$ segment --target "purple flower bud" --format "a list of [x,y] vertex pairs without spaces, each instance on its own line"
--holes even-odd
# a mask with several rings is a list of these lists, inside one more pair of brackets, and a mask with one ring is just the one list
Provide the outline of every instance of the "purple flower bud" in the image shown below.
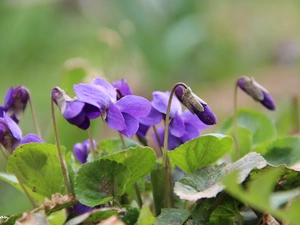
[[[0,111],[6,112],[7,116],[11,117],[17,124],[22,117],[28,101],[29,99],[29,93],[27,89],[23,86],[19,86],[15,88],[11,87],[7,91],[4,103],[4,105]],[[0,113],[1,116],[1,112]]]
[[52,99],[56,104],[60,110],[64,118],[70,123],[77,126],[82,129],[86,130],[90,125],[90,119],[94,119],[100,116],[101,114],[101,110],[97,103],[91,100],[85,99],[84,101],[79,99],[73,99],[68,96],[63,90],[58,87],[56,87],[52,89]]
[[133,94],[128,84],[124,78],[120,81],[116,81],[111,84],[117,89],[117,100],[118,100],[127,95],[131,95]]
[[193,93],[191,89],[189,87],[185,87],[182,85],[178,85],[175,90],[175,94],[180,102],[193,114],[197,115],[200,120],[205,124],[208,125],[212,125],[217,123],[217,119],[215,115],[209,106],[203,100]]
[[[86,163],[87,161],[88,154],[90,153],[92,149],[91,148],[90,141],[89,139],[81,143],[76,143],[73,147],[73,152],[77,160],[81,163]],[[97,147],[97,143],[94,139],[93,141],[94,146],[95,150]]]
[[244,76],[240,78],[239,78],[237,82],[237,86],[238,86],[245,92],[249,95],[256,101],[258,101],[263,105],[270,110],[275,110],[276,108],[275,103],[273,99],[267,90],[259,84],[252,78],[251,78]]

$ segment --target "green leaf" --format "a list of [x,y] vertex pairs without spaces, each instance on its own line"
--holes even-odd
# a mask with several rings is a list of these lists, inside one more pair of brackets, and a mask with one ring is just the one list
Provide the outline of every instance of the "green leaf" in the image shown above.
[[208,135],[204,135],[197,138],[191,140],[181,145],[177,148],[172,151],[169,151],[168,154],[172,162],[176,165],[181,169],[187,173],[193,172],[202,167],[210,165],[218,160],[228,152],[232,148],[233,142],[232,138],[224,135],[214,135],[210,134]]
[[100,204],[104,204],[111,200],[117,196],[124,194],[127,183],[130,176],[130,172],[127,167],[121,164],[108,160],[102,160],[97,160],[84,164],[79,170],[76,177],[75,184],[75,192],[76,196],[81,203],[91,207],[93,207]]
[[133,184],[141,178],[146,176],[146,175],[150,173],[155,165],[156,159],[156,154],[152,148],[148,147],[136,146],[137,147],[127,149],[119,152],[115,153],[102,157],[102,159],[107,159],[120,163],[124,165],[129,169],[130,173],[130,177],[127,185],[131,185]]
[[152,170],[151,175],[152,192],[153,196],[153,200],[154,206],[155,216],[158,216],[161,212],[162,207],[163,209],[164,203],[164,178],[163,173],[164,175],[164,169],[162,165],[163,164],[157,163],[154,169]]
[[68,152],[66,155],[65,159],[67,166],[68,174],[70,183],[73,193],[75,193],[75,183],[76,171],[75,160],[73,152]]
[[[226,186],[226,191],[230,193],[232,196],[254,208],[262,212],[268,212],[277,218],[293,224],[297,224],[300,220],[299,208],[300,206],[300,199],[290,201],[293,197],[297,196],[297,192],[299,195],[299,188],[293,191],[289,191],[286,193],[282,192],[273,194],[274,187],[278,182],[278,177],[284,172],[281,166],[280,168],[270,168],[262,174],[248,184],[246,191],[241,185],[237,184],[238,172],[233,173],[224,178],[223,182]],[[283,209],[279,209],[275,207],[280,205],[271,203],[278,199],[278,193],[281,199],[280,202],[283,203],[289,201],[289,207],[288,206]]]
[[166,209],[162,209],[162,212],[160,216],[158,216],[156,223],[153,224],[157,225],[168,225],[172,224],[181,225],[191,216],[191,213],[187,211],[182,209],[168,208]]
[[[253,136],[252,140],[254,145],[267,141],[272,140],[276,138],[276,128],[273,122],[264,114],[260,112],[250,109],[241,109],[239,110],[238,111],[238,125],[244,127],[248,129],[252,132]],[[222,133],[228,134],[233,123],[233,116],[226,121],[221,129]]]
[[156,220],[153,216],[149,208],[145,205],[143,205],[141,211],[140,209],[140,214],[136,225],[150,225],[154,224]]
[[[241,225],[243,220],[243,219],[240,213],[240,209],[243,204],[240,203],[240,202],[228,195],[227,194],[218,206],[213,212],[210,217],[209,224],[211,225],[216,224],[214,225],[225,224],[234,224],[234,220],[237,218],[240,222]],[[224,222],[227,221],[227,223]]]
[[[15,176],[16,175],[0,172],[0,179],[10,184],[22,192],[23,192],[23,190],[17,180]],[[30,188],[26,187],[27,190],[30,195],[35,199],[43,203],[44,197],[32,191]]]
[[284,164],[288,166],[292,166],[300,160],[300,138],[298,137],[287,137],[283,138],[280,138],[274,141],[270,144],[268,146],[264,155],[263,155],[266,160],[271,164],[275,165]]
[[121,216],[120,217],[121,220],[127,225],[135,225],[139,217],[140,212],[139,209],[129,206],[125,208],[127,209],[126,210],[125,215]]
[[48,144],[42,143],[28,143],[30,144],[25,144],[18,147],[9,158],[7,168],[8,172],[16,174],[23,183],[32,190],[37,193],[48,198],[51,198],[51,195],[55,193],[59,193],[63,194],[66,193],[62,173],[57,154],[57,149],[55,145]]
[[[121,140],[118,138],[115,138],[111,139],[107,139],[103,140],[98,143],[98,149],[104,153],[101,153],[105,156],[106,155],[114,153],[119,151],[124,150]],[[129,139],[126,138],[124,139],[126,148],[134,147],[139,146],[139,143],[133,141]]]
[[202,168],[194,172],[195,173],[188,174],[176,182],[175,183],[175,192],[181,199],[193,201],[204,198],[209,198],[214,197],[225,188],[221,181],[227,174],[233,171],[240,171],[239,182],[243,182],[254,168],[264,168],[267,164],[264,158],[255,152],[251,152],[239,160],[232,164],[228,164],[214,165]]

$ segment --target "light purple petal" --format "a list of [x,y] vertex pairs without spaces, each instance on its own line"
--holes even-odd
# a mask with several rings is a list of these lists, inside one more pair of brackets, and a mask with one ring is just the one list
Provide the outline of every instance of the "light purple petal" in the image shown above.
[[5,98],[4,102],[4,106],[10,105],[9,106],[13,104],[13,100],[14,101],[12,96],[13,92],[13,87],[10,87],[7,92]]
[[174,118],[172,118],[172,119],[169,126],[169,132],[173,135],[177,137],[181,137],[184,134],[185,130],[185,125],[183,121],[180,116],[176,114]]
[[95,102],[99,105],[99,107],[103,109],[107,107],[110,103],[112,101],[106,90],[102,87],[97,85],[85,84],[77,84],[73,86],[74,90],[75,93],[79,100],[89,102],[89,100],[91,100]]
[[116,91],[115,87],[103,79],[101,78],[95,78],[94,80],[93,78],[92,84],[95,85],[103,87],[107,92],[113,100],[116,100]]
[[76,143],[73,147],[73,152],[75,156],[76,159],[81,163],[85,163],[87,162],[88,150],[83,143]]
[[9,117],[8,116],[4,114],[4,119],[6,123],[14,138],[16,138],[19,142],[22,138],[22,132],[18,125]]
[[133,95],[128,95],[126,96],[125,96],[118,101],[117,100],[116,105],[122,113],[123,112],[129,114],[138,118],[142,117],[146,117],[150,112],[151,108],[151,103],[146,99],[142,97]]
[[44,143],[44,140],[37,135],[32,133],[31,133],[29,134],[28,134],[21,139],[20,144],[31,143]]
[[108,107],[106,118],[107,125],[111,128],[115,130],[116,130],[120,131],[125,129],[125,127],[126,127],[124,118],[118,107],[111,103]]
[[190,124],[185,124],[185,132],[183,136],[182,135],[181,139],[183,143],[188,141],[199,136],[200,134],[199,130],[197,128]]
[[120,81],[116,81],[112,83],[114,84],[111,84],[121,92],[122,96],[131,95],[132,95],[132,92],[128,84],[124,78]]
[[150,126],[156,125],[157,124],[161,122],[163,118],[163,114],[156,110],[155,108],[151,107],[151,111],[150,112],[146,117],[138,118],[138,121],[143,124]]
[[[163,92],[157,91],[152,93],[153,97],[152,105],[155,109],[164,114],[166,114],[167,108],[168,103],[170,94],[169,92]],[[177,98],[173,97],[171,106],[170,115],[172,118],[175,114],[179,113],[180,114],[182,110],[181,104]]]
[[[168,150],[172,150],[176,148],[180,145],[182,144],[182,143],[181,139],[174,136],[169,133],[168,138]],[[165,127],[158,127],[157,129],[157,133],[159,138],[162,145],[163,147],[164,143],[164,137]],[[155,142],[158,146],[158,142],[156,138],[156,135],[153,133],[152,135]]]
[[126,128],[120,131],[120,133],[121,133],[127,137],[129,138],[135,134],[136,134],[137,131],[139,127],[139,121],[138,123],[137,119],[130,115],[126,113],[122,113],[125,120]]
[[79,115],[82,111],[85,105],[86,104],[80,101],[76,100],[74,101],[68,101],[67,100],[65,109],[62,113],[63,115],[66,119],[70,119],[75,117]]

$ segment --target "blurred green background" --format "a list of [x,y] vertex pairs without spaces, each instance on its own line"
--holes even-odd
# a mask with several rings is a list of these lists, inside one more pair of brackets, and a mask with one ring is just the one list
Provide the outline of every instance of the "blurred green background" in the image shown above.
[[[189,0],[51,0],[1,0],[0,6],[0,97],[3,104],[5,94],[9,86],[25,85],[31,92],[43,137],[47,142],[54,143],[50,114],[50,91],[56,85],[65,89],[72,96],[72,83],[81,82],[83,77],[87,82],[93,77],[102,76],[111,81],[125,77],[135,93],[142,95],[151,100],[151,93],[156,90],[167,91],[178,81],[186,83],[214,109],[221,125],[232,113],[233,88],[236,78],[242,75],[252,76],[270,91],[276,100],[279,110],[274,113],[268,112],[244,94],[239,95],[239,105],[263,110],[271,116],[281,129],[279,134],[285,134],[293,123],[291,97],[299,94],[300,78],[299,71],[300,49],[300,2],[296,0],[287,1],[271,0],[264,1],[230,0],[213,0],[209,1]],[[24,195],[0,180],[0,216],[20,212],[31,208]],[[70,151],[74,142],[86,140],[87,134],[72,126],[59,117],[59,131],[62,143]],[[34,131],[29,108],[20,123],[24,135]],[[93,127],[98,139],[117,134],[104,132],[98,128],[102,122],[93,121]],[[0,171],[6,171],[6,162],[0,158]],[[218,131],[219,124],[208,131]]]

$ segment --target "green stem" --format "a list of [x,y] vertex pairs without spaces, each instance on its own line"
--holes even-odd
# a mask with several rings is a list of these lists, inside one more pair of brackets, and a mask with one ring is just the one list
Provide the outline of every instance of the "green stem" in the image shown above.
[[226,194],[224,191],[217,199],[211,207],[209,208],[208,213],[209,214],[211,214],[218,206],[223,200],[225,198]]
[[164,170],[164,194],[165,206],[166,208],[173,207],[174,207],[173,191],[172,176],[170,164],[170,161],[168,157],[168,135],[170,118],[170,114],[172,99],[175,92],[175,89],[179,86],[183,86],[186,88],[188,87],[183,83],[179,82],[174,85],[171,91],[168,102],[166,116],[165,123],[164,144],[163,150],[162,153],[162,159]]
[[[143,204],[140,191],[139,192],[139,188],[137,184],[138,183],[134,183],[134,188],[136,193],[137,199],[138,204],[140,209],[141,209]],[[120,139],[124,150],[125,149],[126,149],[125,141],[123,135],[119,132]]]
[[70,196],[73,196],[72,190],[68,180],[67,170],[66,169],[64,163],[61,149],[60,142],[58,134],[58,131],[56,123],[54,108],[54,103],[51,97],[51,113],[53,124],[54,131],[57,148],[58,152],[58,156],[62,172],[64,180],[65,185]]
[[234,108],[233,125],[233,139],[235,144],[236,152],[236,156],[238,160],[240,157],[240,152],[238,140],[238,123],[237,106],[237,98],[238,86],[236,83],[234,93]]
[[94,142],[93,141],[91,128],[89,126],[88,130],[88,134],[91,147],[93,159],[94,161],[96,158],[96,154],[94,146]]
[[153,125],[153,127],[154,133],[158,143],[161,155],[163,155],[162,146],[161,140],[160,139],[155,125]]
[[8,160],[8,156],[3,146],[0,144],[0,148],[3,155],[6,160]]
[[293,95],[292,101],[293,109],[294,125],[295,129],[294,130],[295,134],[299,134],[300,132],[300,126],[299,109],[299,104],[298,97],[296,94],[294,97]]
[[33,104],[30,94],[29,95],[29,103],[31,111],[34,124],[36,132],[37,135],[41,137],[41,135],[37,120],[37,119],[33,105]]

